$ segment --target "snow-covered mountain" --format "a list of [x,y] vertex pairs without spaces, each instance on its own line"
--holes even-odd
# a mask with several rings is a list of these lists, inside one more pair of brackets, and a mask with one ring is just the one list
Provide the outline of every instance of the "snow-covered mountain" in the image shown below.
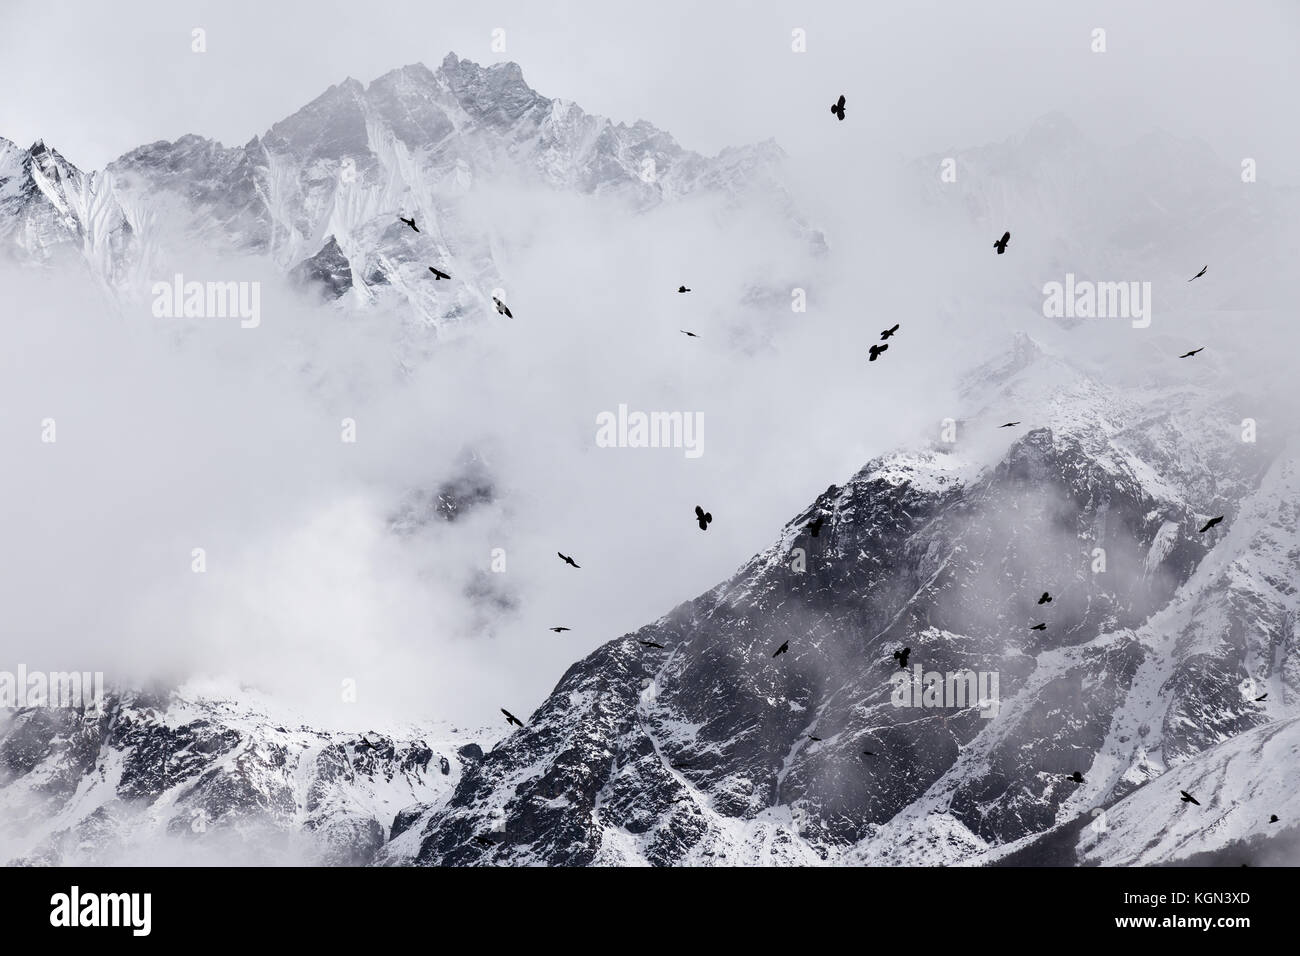
[[444,800],[492,738],[487,732],[436,725],[403,732],[325,733],[287,719],[280,709],[249,691],[224,695],[189,686],[168,693],[109,695],[101,714],[90,719],[70,709],[34,708],[21,710],[0,722],[0,857],[12,865],[137,864],[158,862],[364,865],[386,841],[400,812],[413,804]]
[[[365,86],[348,78],[244,146],[228,147],[197,135],[141,146],[96,172],[84,173],[40,141],[26,151],[0,138],[0,247],[21,262],[43,262],[79,254],[95,276],[120,297],[142,296],[153,281],[169,281],[181,251],[196,246],[215,253],[261,257],[332,298],[360,305],[391,301],[439,329],[492,309],[492,290],[509,286],[506,262],[518,237],[500,233],[471,199],[483,183],[538,186],[606,198],[612,214],[633,213],[696,194],[712,194],[724,202],[775,201],[793,229],[818,248],[822,238],[798,220],[782,180],[783,153],[773,141],[728,150],[711,159],[681,148],[670,135],[641,120],[629,126],[587,113],[573,102],[545,97],[529,87],[514,62],[484,67],[450,53],[436,71],[419,64],[399,68]],[[431,281],[429,265],[455,276],[456,282]],[[397,219],[414,218],[418,234]]]

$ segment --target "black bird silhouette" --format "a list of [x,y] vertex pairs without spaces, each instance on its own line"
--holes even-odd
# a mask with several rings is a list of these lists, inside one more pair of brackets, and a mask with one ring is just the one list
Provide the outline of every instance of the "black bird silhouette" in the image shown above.
[[443,279],[451,279],[450,275],[431,266],[427,268],[434,275],[435,281]]
[[1185,790],[1180,790],[1181,798],[1181,802],[1193,804],[1199,806],[1199,802]]
[[1047,627],[1046,621],[1033,626],[1029,629],[1037,631],[1045,631]]
[[707,531],[708,526],[713,519],[711,513],[705,512],[698,504],[695,508],[695,514],[698,525],[701,530]]
[[993,245],[999,255],[1004,253],[1009,242],[1011,232],[1007,231],[1000,240],[996,241]]
[[643,640],[639,640],[639,643],[645,646],[650,647],[661,649],[665,649],[665,646],[659,643],[653,641]]
[[575,568],[581,568],[572,557],[564,555],[557,551],[557,555],[566,563]]
[[1053,599],[1049,592],[1045,591],[1040,597],[1037,602],[1040,605],[1051,603]]
[[505,716],[509,724],[518,726],[522,728],[526,725],[507,710],[501,707],[501,711]]
[[811,735],[807,735],[808,739],[813,742],[821,742],[822,738]]
[[678,330],[689,337],[698,337],[697,334],[686,330]]
[[840,121],[843,121],[845,117],[845,108],[846,100],[844,95],[840,95],[837,102],[831,105],[831,112],[835,114]]
[[506,317],[513,318],[512,312],[510,310],[501,300],[494,296],[493,297],[493,301],[499,314],[504,314]]
[[862,752],[864,756],[875,756],[874,752],[867,750],[865,750]]
[[882,353],[888,349],[888,344],[882,345],[872,345],[869,350],[870,354],[869,361],[874,362],[878,357]]
[[780,646],[772,656],[774,658],[775,658],[784,653],[788,652],[788,640],[784,642]]
[[1261,702],[1265,701],[1269,694],[1266,693],[1256,698],[1255,697],[1255,702]]
[[416,225],[414,218],[407,219],[399,216],[399,221],[401,221],[407,225],[413,230],[418,233],[420,231]]
[[825,517],[824,515],[818,515],[814,520],[810,521],[806,527],[809,531],[812,537],[818,537],[820,530],[824,523]]
[[881,340],[887,340],[895,334],[900,327],[900,325],[896,323],[894,326],[881,332]]
[[1189,282],[1204,275],[1208,269],[1208,265],[1205,265],[1197,274],[1187,281]]
[[1074,782],[1080,784],[1085,782],[1082,773],[1076,770],[1066,778]]
[[1220,523],[1224,520],[1224,516],[1219,516],[1209,519],[1204,526],[1200,529],[1199,533],[1204,533]]
[[1274,823],[1279,821],[1278,815],[1271,815],[1269,822]]
[[1193,350],[1187,352],[1179,356],[1180,360],[1182,358],[1192,357],[1204,350],[1204,347],[1200,347],[1200,348]]
[[680,294],[684,293],[688,293],[692,291],[691,289],[683,285],[679,286],[678,293]]
[[1013,427],[1018,425],[1022,422],[1018,421],[1008,422],[998,427],[1002,428]]
[[898,662],[900,669],[906,669],[908,658],[911,652],[910,647],[904,647],[902,650],[893,652],[892,658]]
[[570,628],[562,626],[558,626],[554,627],[551,627],[550,630],[557,633],[563,632],[571,630]]

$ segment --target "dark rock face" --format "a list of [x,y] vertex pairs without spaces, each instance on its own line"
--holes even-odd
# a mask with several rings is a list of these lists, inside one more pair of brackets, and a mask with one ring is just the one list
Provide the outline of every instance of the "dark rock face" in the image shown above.
[[324,245],[318,253],[302,262],[291,271],[291,277],[300,284],[315,288],[328,298],[337,299],[349,291],[353,285],[351,265],[333,236],[329,236]]
[[[779,542],[725,583],[633,634],[611,642],[571,667],[528,723],[467,770],[448,805],[429,810],[413,862],[436,865],[751,862],[829,858],[887,860],[875,840],[911,846],[917,862],[942,862],[1034,834],[1124,795],[1164,769],[1266,719],[1235,690],[1250,669],[1245,629],[1200,649],[1196,629],[1173,619],[1175,595],[1206,602],[1241,601],[1244,593],[1198,573],[1214,541],[1198,533],[1198,513],[1167,487],[1146,481],[1095,432],[1039,429],[1016,441],[997,465],[972,480],[958,479],[942,455],[874,461],[843,487],[832,486],[786,528]],[[986,717],[974,695],[939,706],[896,706],[892,653],[905,645],[924,674],[997,674],[997,713]],[[1269,459],[1239,456],[1219,474],[1228,513],[1255,492]],[[1293,540],[1273,556],[1293,569],[1300,551]],[[1277,596],[1252,592],[1261,612],[1275,613]],[[1151,456],[1154,467],[1171,474],[1188,463]],[[1155,650],[1161,640],[1179,640],[1182,654]],[[824,522],[816,538],[806,527],[819,514]],[[1084,785],[1067,779],[1076,770],[1088,775]]]

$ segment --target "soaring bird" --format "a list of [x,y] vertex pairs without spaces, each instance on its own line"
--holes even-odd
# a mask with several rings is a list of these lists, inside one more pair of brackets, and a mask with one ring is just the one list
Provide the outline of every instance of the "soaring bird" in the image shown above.
[[1040,597],[1037,602],[1040,605],[1051,603],[1053,599],[1049,592],[1045,591]]
[[878,357],[882,353],[888,349],[888,344],[882,345],[872,345],[869,350],[870,354],[869,361],[874,362]]
[[1009,242],[1010,236],[1009,230],[1003,234],[1001,239],[994,242],[994,247],[999,255],[1004,253]]
[[1219,524],[1224,520],[1224,516],[1217,516],[1207,521],[1204,526],[1200,529],[1199,533],[1204,533]]
[[1183,358],[1192,357],[1204,350],[1204,347],[1200,347],[1200,348],[1186,352],[1178,357]]
[[873,752],[869,750],[865,750],[862,752],[864,756],[875,756],[874,752]]
[[494,296],[493,297],[493,301],[499,314],[504,314],[506,317],[513,318],[512,312],[510,310],[501,300]]
[[698,337],[696,333],[685,330],[678,330],[689,337]]
[[1019,421],[1015,421],[1013,422],[1008,422],[998,427],[1002,428],[1013,427],[1022,423]]
[[1208,269],[1208,265],[1205,265],[1197,274],[1187,281],[1189,282],[1204,275]]
[[906,647],[891,654],[892,658],[898,662],[900,669],[906,669],[908,658],[911,652],[910,647]]
[[831,105],[831,112],[835,114],[840,121],[843,121],[845,117],[845,108],[846,100],[844,95],[840,95],[837,102]]
[[433,273],[435,281],[445,279],[451,279],[450,275],[431,266],[427,268]]
[[809,522],[807,526],[806,526],[812,537],[818,537],[820,530],[824,523],[825,516],[819,514],[815,519]]
[[414,218],[407,219],[399,216],[399,221],[401,221],[407,225],[413,230],[418,233],[420,231],[416,225]]
[[1045,631],[1047,627],[1046,621],[1033,626],[1029,629],[1037,631]]
[[788,652],[788,640],[785,640],[776,651],[771,657],[775,658],[784,653]]
[[709,523],[713,520],[711,513],[705,511],[698,505],[694,509],[697,522],[700,530],[707,531]]
[[665,649],[665,646],[659,643],[653,641],[643,640],[639,640],[639,643],[644,646],[651,647],[659,649]]
[[1066,778],[1078,784],[1081,784],[1085,782],[1082,773],[1076,770]]
[[1278,815],[1271,815],[1269,822],[1274,823],[1279,821]]
[[563,626],[558,626],[554,627],[551,627],[550,630],[557,633],[563,632],[571,630],[571,628]]
[[680,294],[684,293],[688,293],[692,291],[691,289],[683,285],[679,286],[678,293]]
[[1255,697],[1255,702],[1262,702],[1266,700],[1269,695],[1266,693],[1256,698]]
[[810,741],[815,742],[822,742],[822,738],[812,735],[806,735]]
[[501,711],[505,716],[509,724],[518,726],[522,728],[526,725],[521,721],[507,710],[501,707]]
[[1185,790],[1180,790],[1181,798],[1181,802],[1193,804],[1199,806],[1199,802]]
[[880,335],[882,341],[890,338],[897,332],[900,327],[900,325],[896,323],[893,327],[882,331]]
[[566,563],[570,565],[575,568],[580,568],[572,557],[564,555],[557,551],[557,555]]

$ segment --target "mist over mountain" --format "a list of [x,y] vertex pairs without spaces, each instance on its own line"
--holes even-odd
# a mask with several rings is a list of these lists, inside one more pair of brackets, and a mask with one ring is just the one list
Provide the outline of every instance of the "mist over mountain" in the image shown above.
[[[514,62],[485,67],[450,53],[435,70],[414,63],[364,84],[347,78],[242,147],[190,135],[133,149],[100,170],[81,170],[52,145],[0,143],[0,272],[15,317],[0,371],[8,461],[0,486],[12,546],[0,558],[0,599],[11,611],[7,655],[31,668],[104,670],[115,690],[97,720],[32,707],[0,718],[1,855],[13,863],[109,862],[206,846],[220,861],[413,864],[986,864],[1057,852],[1078,863],[1177,863],[1220,851],[1286,859],[1294,809],[1287,785],[1300,680],[1297,390],[1291,385],[1298,197],[1195,141],[1159,131],[1118,149],[1051,112],[1009,138],[901,161],[873,151],[836,211],[774,140],[700,156],[647,122],[617,123],[531,89]],[[618,408],[702,415],[703,451],[599,446],[596,420]],[[997,675],[997,702],[898,706],[892,677],[925,672]],[[175,276],[257,289],[258,316],[158,314]],[[1134,284],[1142,314],[1049,316],[1048,283]],[[1205,818],[1194,828],[1176,793],[1194,786]],[[888,353],[868,366],[866,349],[897,322]],[[505,735],[502,706],[527,723]],[[702,535],[693,507],[716,517]]]

